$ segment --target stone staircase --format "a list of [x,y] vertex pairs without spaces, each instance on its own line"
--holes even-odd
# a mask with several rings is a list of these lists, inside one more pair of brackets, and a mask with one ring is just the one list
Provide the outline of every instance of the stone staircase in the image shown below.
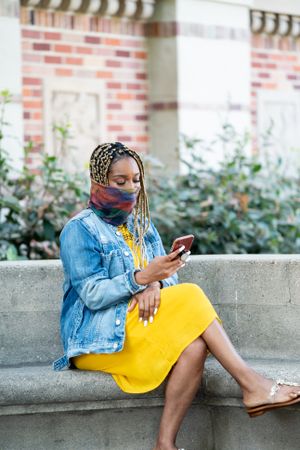
[[[60,261],[0,262],[1,297],[0,310],[0,450],[98,450],[151,450],[158,425],[163,403],[163,386],[147,394],[129,395],[120,391],[110,376],[102,373],[75,371],[53,372],[51,362],[62,354],[59,336],[59,318],[63,275]],[[181,273],[181,281],[197,282],[212,300],[235,346],[254,368],[270,377],[287,379],[300,382],[300,256],[292,255],[282,256],[219,256],[195,256]],[[250,419],[243,408],[238,386],[212,356],[207,361],[203,385],[186,418],[176,444],[188,450],[300,450],[300,405],[276,411],[255,419]]]

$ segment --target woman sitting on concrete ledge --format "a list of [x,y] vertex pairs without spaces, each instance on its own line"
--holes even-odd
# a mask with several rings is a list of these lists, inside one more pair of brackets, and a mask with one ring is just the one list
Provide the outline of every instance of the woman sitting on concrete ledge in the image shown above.
[[103,371],[111,374],[120,389],[128,393],[142,393],[155,389],[167,378],[164,407],[154,450],[176,450],[176,437],[183,419],[200,385],[205,361],[209,350],[237,382],[242,390],[244,404],[250,417],[260,415],[269,410],[300,402],[300,388],[286,383],[277,383],[260,375],[248,366],[238,354],[227,336],[213,307],[203,292],[196,284],[178,283],[177,272],[185,265],[180,256],[181,248],[166,255],[159,234],[150,219],[144,176],[144,169],[139,154],[118,142],[99,145],[92,154],[90,162],[91,194],[88,207],[71,219],[65,226],[61,235],[61,257],[65,274],[64,295],[61,317],[61,332],[65,355],[53,364],[56,370],[71,366],[81,370]]

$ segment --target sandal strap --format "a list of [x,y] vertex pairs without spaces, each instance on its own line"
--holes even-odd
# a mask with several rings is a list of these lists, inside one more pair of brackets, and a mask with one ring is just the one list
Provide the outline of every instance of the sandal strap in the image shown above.
[[278,391],[279,391],[280,387],[284,385],[291,386],[300,386],[298,383],[287,381],[281,379],[275,380],[270,390],[269,399],[270,397],[271,403],[274,403],[275,401],[275,396]]

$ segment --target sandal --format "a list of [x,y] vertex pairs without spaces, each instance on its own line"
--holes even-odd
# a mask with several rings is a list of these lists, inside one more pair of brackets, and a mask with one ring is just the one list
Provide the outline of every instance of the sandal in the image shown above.
[[274,383],[270,391],[269,397],[270,399],[270,403],[256,406],[254,407],[247,408],[247,412],[250,417],[254,417],[259,416],[270,410],[276,409],[292,405],[300,402],[300,394],[295,398],[284,402],[274,403],[276,393],[277,393],[282,385],[293,386],[300,386],[299,384],[290,382],[286,382],[282,380],[278,380],[274,382]]

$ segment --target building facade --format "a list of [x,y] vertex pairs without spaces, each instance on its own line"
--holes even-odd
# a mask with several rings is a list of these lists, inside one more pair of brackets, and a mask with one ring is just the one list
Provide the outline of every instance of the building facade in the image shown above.
[[[42,146],[59,157],[63,165],[71,170],[82,170],[87,163],[91,152],[98,142],[119,140],[143,153],[150,152],[168,164],[169,169],[178,169],[177,149],[179,136],[183,134],[210,139],[226,119],[239,130],[249,129],[253,136],[253,151],[259,147],[260,137],[273,122],[274,142],[272,152],[285,155],[299,165],[300,139],[300,5],[297,0],[189,0],[21,0],[2,0],[0,8],[0,90],[7,89],[12,93],[12,101],[6,108],[7,121],[14,126],[6,126],[4,146],[9,150],[17,165],[23,163],[23,143],[33,142],[25,162],[34,171],[38,165]],[[62,137],[68,135],[68,146],[64,145]]]

